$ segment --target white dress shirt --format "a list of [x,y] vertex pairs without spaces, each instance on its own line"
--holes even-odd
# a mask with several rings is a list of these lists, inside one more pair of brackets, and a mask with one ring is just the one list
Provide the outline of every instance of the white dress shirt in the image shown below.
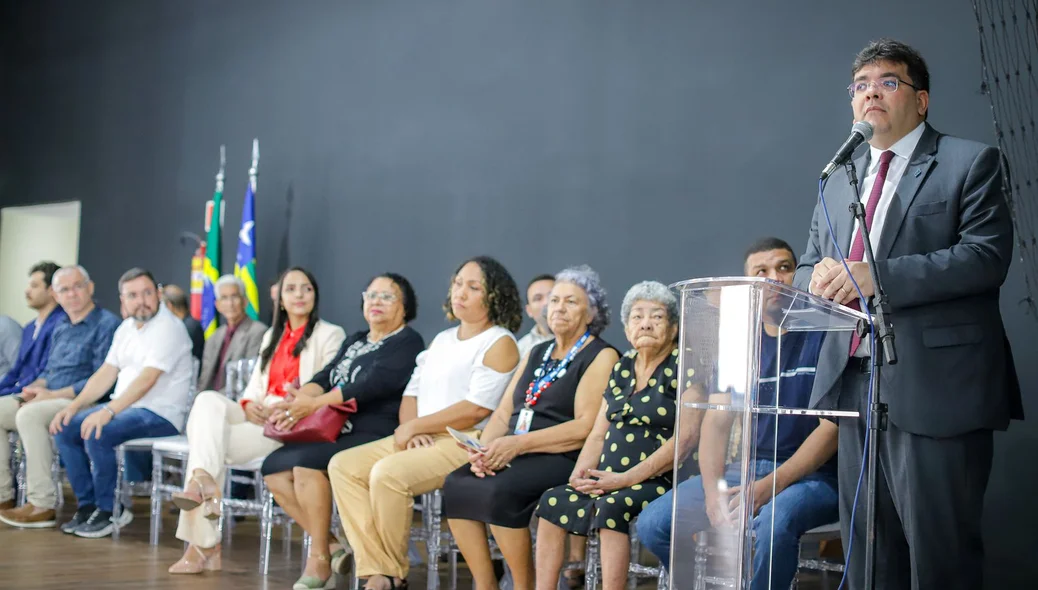
[[[903,137],[888,149],[896,154],[891,160],[869,233],[874,249],[878,249],[879,241],[886,219],[888,210],[899,183],[907,167],[925,128],[925,123],[921,123],[915,129]],[[871,194],[878,172],[880,157],[883,151],[870,146],[870,158],[869,165],[861,186],[861,194],[862,204],[867,208]],[[858,232],[859,224],[855,219],[851,245]]]
[[[925,128],[925,122],[919,124],[915,129],[903,137],[889,148],[894,154],[890,162],[885,180],[870,228],[869,235],[874,249],[878,249],[880,240],[890,205],[894,197],[898,185],[906,170]],[[870,146],[870,161],[861,188],[862,204],[867,208],[878,172],[882,150]],[[864,338],[853,356],[858,357],[867,357],[871,355],[870,338]],[[852,245],[859,229],[859,222],[855,219],[852,237]]]

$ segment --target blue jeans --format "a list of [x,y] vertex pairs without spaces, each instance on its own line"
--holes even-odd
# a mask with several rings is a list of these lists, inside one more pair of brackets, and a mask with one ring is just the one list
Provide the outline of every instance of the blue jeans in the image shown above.
[[94,505],[101,510],[112,512],[113,508],[117,476],[116,447],[129,440],[145,437],[175,436],[179,432],[171,423],[149,410],[131,407],[121,412],[103,427],[99,440],[92,435],[87,441],[81,437],[81,424],[90,413],[107,410],[96,407],[78,412],[54,438],[79,507]]
[[[836,476],[815,472],[788,487],[762,508],[753,521],[756,541],[753,557],[753,575],[752,590],[764,590],[768,587],[770,561],[771,589],[784,590],[789,588],[797,570],[799,555],[799,538],[808,530],[839,521],[839,500]],[[673,497],[673,489],[649,504],[640,514],[637,529],[640,541],[668,567],[670,562]],[[691,523],[689,535],[712,528],[704,508],[705,496],[701,475],[679,484],[682,521]],[[759,479],[771,473],[780,463],[760,458],[755,464],[755,478]],[[726,472],[725,477],[730,487],[740,484],[739,464],[732,464]],[[772,544],[767,543],[770,538],[773,512],[775,529]]]

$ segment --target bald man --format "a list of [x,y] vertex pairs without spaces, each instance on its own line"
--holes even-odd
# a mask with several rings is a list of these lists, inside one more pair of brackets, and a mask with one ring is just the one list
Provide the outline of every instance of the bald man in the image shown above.
[[162,290],[163,301],[169,310],[176,316],[182,320],[192,341],[192,356],[201,362],[205,342],[203,329],[200,323],[189,314],[189,303],[188,296],[182,288],[176,285],[165,285]]

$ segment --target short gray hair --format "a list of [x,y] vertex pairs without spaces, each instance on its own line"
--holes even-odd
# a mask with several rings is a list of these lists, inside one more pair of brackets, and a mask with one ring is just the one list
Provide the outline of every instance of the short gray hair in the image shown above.
[[678,300],[672,291],[665,285],[656,281],[644,281],[636,284],[629,289],[624,298],[621,309],[621,321],[626,327],[633,305],[638,301],[645,301],[662,304],[665,308],[668,316],[668,320],[672,325],[678,321],[679,310]]
[[592,335],[597,336],[607,327],[610,321],[610,309],[606,299],[606,290],[602,287],[598,273],[586,265],[581,265],[567,268],[556,274],[555,279],[556,283],[564,282],[573,284],[584,290],[588,298],[589,306],[593,311],[593,317],[588,326],[588,330]]
[[90,282],[90,277],[88,271],[82,266],[77,264],[75,265],[69,265],[59,268],[52,277],[51,286],[55,286],[58,281],[59,277],[69,274],[74,271],[78,271],[86,282]]
[[242,298],[246,298],[246,288],[244,282],[238,277],[232,274],[225,274],[218,279],[214,286],[215,294],[218,298],[219,294],[219,289],[224,286],[234,285],[238,289],[239,294]]

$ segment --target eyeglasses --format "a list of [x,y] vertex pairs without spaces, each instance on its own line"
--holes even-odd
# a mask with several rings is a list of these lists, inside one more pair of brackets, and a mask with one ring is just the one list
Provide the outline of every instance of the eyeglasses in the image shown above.
[[398,297],[394,294],[389,292],[362,292],[362,298],[369,302],[380,301],[384,303],[392,303],[396,301]]
[[61,287],[55,290],[56,294],[60,296],[63,296],[73,291],[80,291],[85,290],[87,286],[87,282],[81,281],[76,283],[69,287]]
[[874,85],[879,90],[885,93],[893,93],[897,91],[901,83],[918,91],[919,88],[908,82],[900,79],[891,75],[890,77],[884,77],[874,81],[859,80],[854,82],[847,87],[849,95],[852,99],[860,93],[867,92],[870,87]]

